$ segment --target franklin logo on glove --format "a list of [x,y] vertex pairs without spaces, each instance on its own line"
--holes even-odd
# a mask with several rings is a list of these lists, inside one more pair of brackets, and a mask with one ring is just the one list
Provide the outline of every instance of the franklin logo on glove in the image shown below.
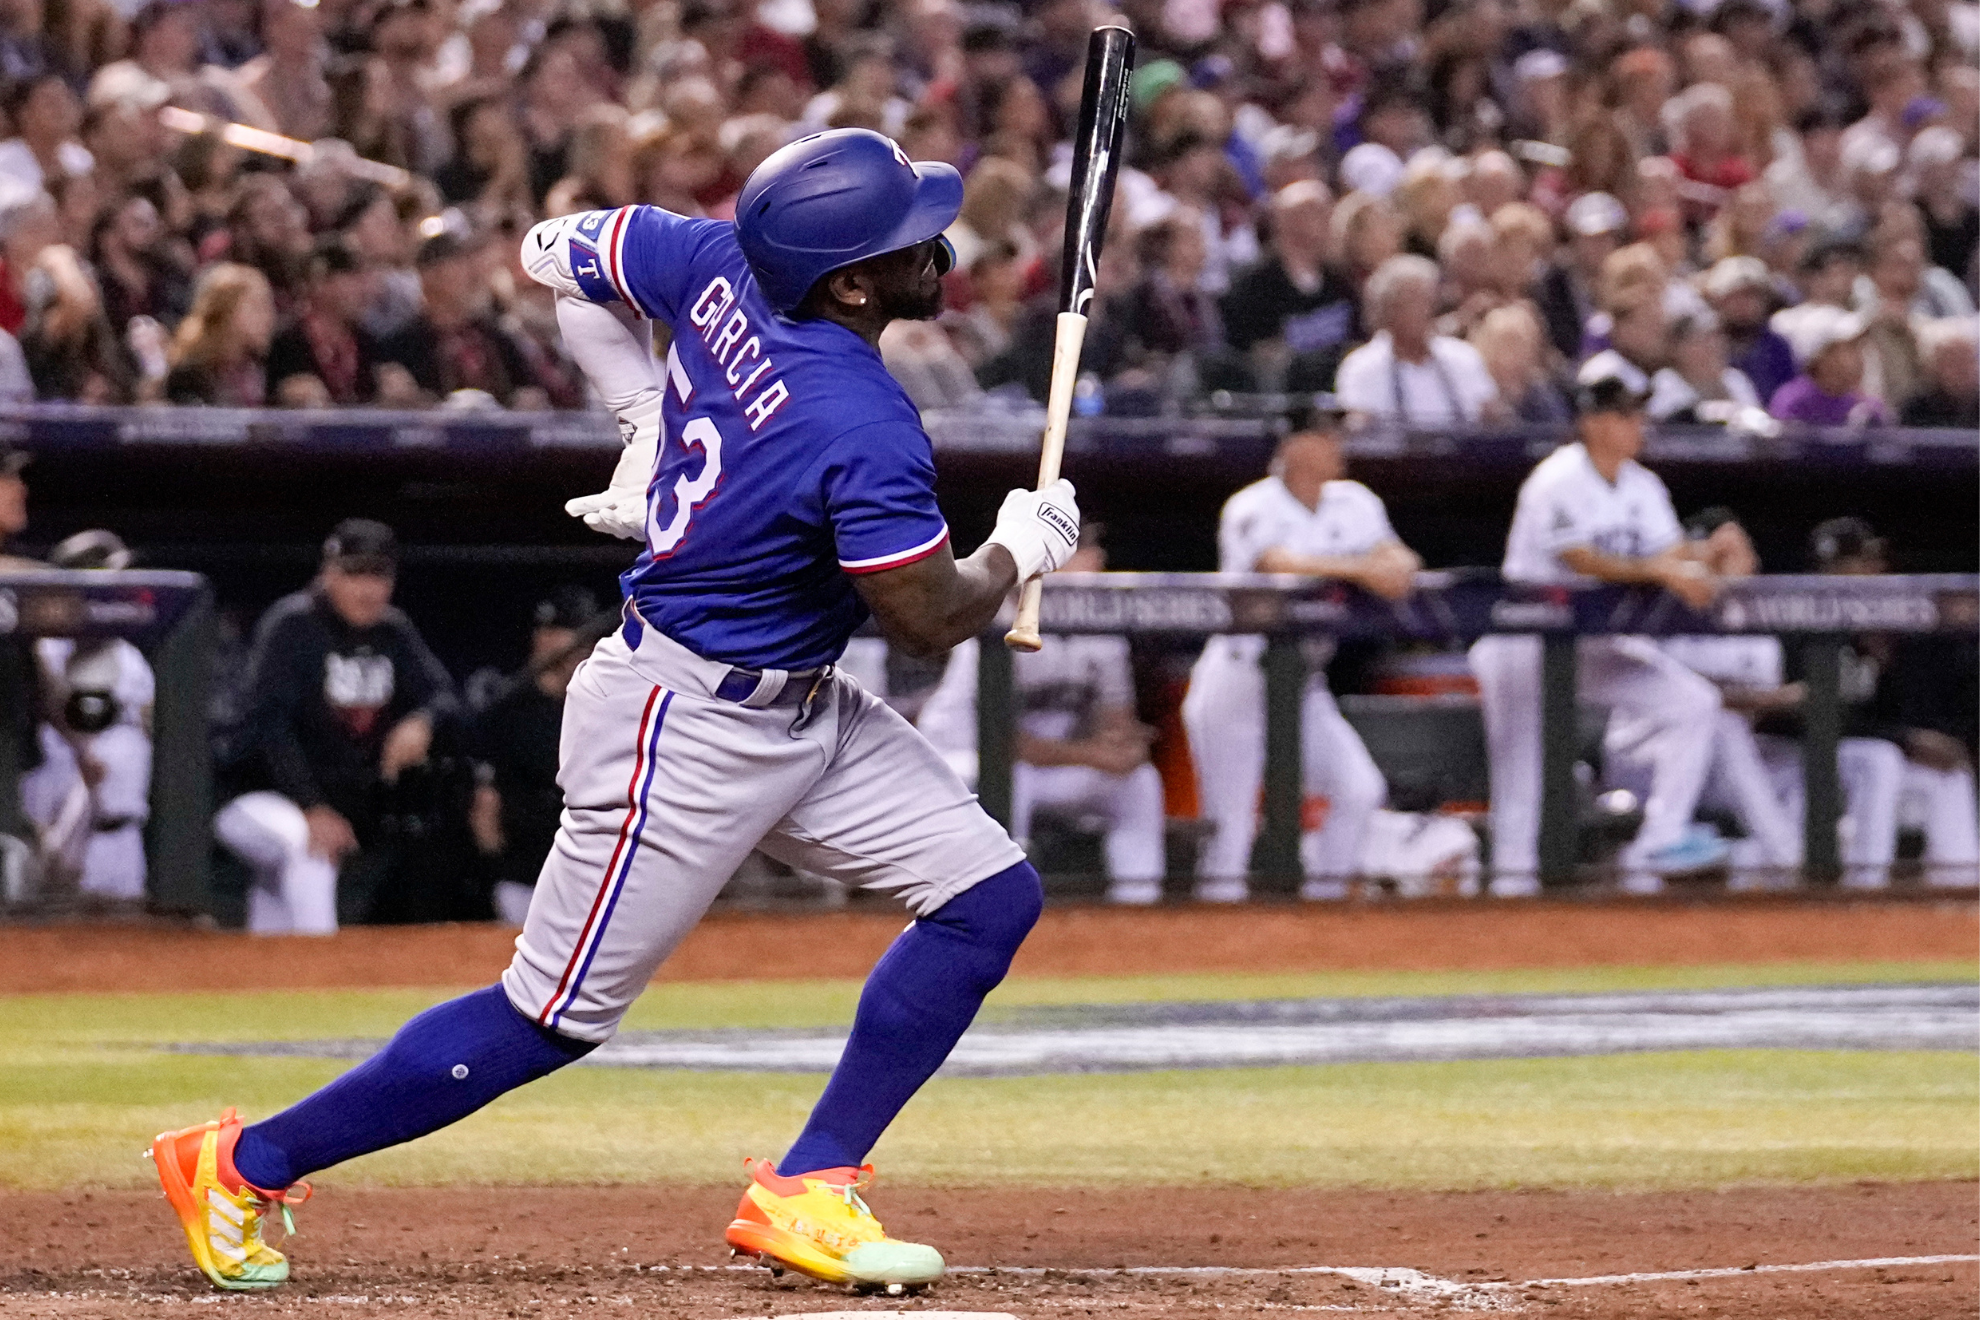
[[1069,548],[1076,548],[1079,540],[1079,524],[1062,510],[1051,504],[1040,504],[1036,510],[1037,517],[1063,537]]

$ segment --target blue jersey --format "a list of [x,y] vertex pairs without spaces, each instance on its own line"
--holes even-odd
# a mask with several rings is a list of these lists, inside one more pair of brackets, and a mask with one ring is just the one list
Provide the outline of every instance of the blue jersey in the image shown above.
[[794,322],[776,314],[760,292],[728,222],[687,219],[654,207],[638,206],[583,215],[572,242],[572,270],[588,299],[602,303],[620,301],[671,330],[660,452],[649,490],[645,549],[620,581],[644,621],[706,658],[752,668],[807,669],[834,662],[867,613],[850,576],[909,564],[939,551],[949,536],[935,497],[932,448],[916,410],[872,346],[852,331],[825,319]]

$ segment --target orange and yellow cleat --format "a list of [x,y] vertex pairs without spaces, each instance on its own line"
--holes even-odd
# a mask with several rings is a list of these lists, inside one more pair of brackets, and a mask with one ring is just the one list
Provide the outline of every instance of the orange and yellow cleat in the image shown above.
[[273,1288],[288,1279],[288,1260],[263,1240],[263,1226],[270,1211],[278,1210],[287,1233],[294,1233],[289,1207],[307,1200],[311,1190],[306,1182],[281,1191],[268,1191],[248,1185],[234,1169],[232,1154],[243,1124],[231,1106],[215,1121],[156,1136],[150,1154],[166,1196],[181,1223],[196,1263],[213,1284],[224,1290],[243,1291]]
[[944,1274],[944,1260],[933,1247],[890,1239],[858,1193],[872,1181],[872,1166],[823,1170],[790,1177],[778,1175],[771,1160],[750,1161],[751,1181],[725,1237],[738,1253],[755,1256],[774,1269],[784,1267],[825,1282],[896,1291],[932,1284]]

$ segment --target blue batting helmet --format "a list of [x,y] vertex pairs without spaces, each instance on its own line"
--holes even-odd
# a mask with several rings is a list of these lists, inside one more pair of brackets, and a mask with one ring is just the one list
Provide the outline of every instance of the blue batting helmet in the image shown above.
[[939,237],[958,217],[963,193],[962,178],[952,166],[939,162],[911,163],[894,141],[869,129],[847,128],[816,133],[788,144],[765,159],[746,180],[736,204],[736,236],[766,298],[780,312],[796,307],[820,277],[842,266]]

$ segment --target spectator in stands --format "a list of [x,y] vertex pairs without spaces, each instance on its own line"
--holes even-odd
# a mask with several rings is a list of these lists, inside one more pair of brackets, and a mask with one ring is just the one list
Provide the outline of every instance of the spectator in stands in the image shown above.
[[[1012,786],[1013,804],[1012,837],[1026,841],[1038,808],[1087,813],[1103,821],[1109,901],[1143,906],[1161,901],[1164,870],[1164,803],[1161,776],[1148,759],[1153,731],[1138,721],[1127,641],[1124,637],[1061,636],[1052,638],[1043,651],[1015,656],[1014,679],[1018,726]],[[973,638],[953,650],[939,685],[922,708],[916,723],[967,784],[975,784],[978,776],[976,709],[979,646]],[[1106,567],[1097,524],[1088,524],[1066,571],[1099,572]]]
[[1678,317],[1671,326],[1666,365],[1654,373],[1647,413],[1654,422],[1679,424],[1722,423],[1734,420],[1743,409],[1759,409],[1762,403],[1752,382],[1743,372],[1729,364],[1727,341],[1714,313],[1705,311]]
[[1201,285],[1206,250],[1201,219],[1195,211],[1179,208],[1136,234],[1137,259],[1143,275],[1123,301],[1121,316],[1130,336],[1131,352],[1172,391],[1182,387],[1178,370],[1188,371],[1219,388],[1250,388],[1249,373],[1231,355],[1216,300]]
[[475,717],[475,757],[482,768],[469,820],[477,846],[495,867],[493,902],[498,918],[510,926],[522,926],[540,870],[556,833],[564,798],[557,782],[558,749],[565,693],[578,666],[590,652],[601,611],[596,597],[581,587],[554,590],[534,607],[528,664]]
[[1526,303],[1515,303],[1488,311],[1469,335],[1469,342],[1477,349],[1514,421],[1535,424],[1565,424],[1573,419],[1568,401],[1546,368],[1544,355],[1546,347],[1537,318]]
[[124,334],[135,318],[149,318],[168,330],[175,328],[191,306],[192,286],[189,270],[181,264],[179,252],[172,245],[156,206],[144,195],[132,192],[102,211],[91,238],[91,259],[102,294],[106,315],[113,329]]
[[1439,244],[1462,195],[1458,184],[1462,167],[1448,153],[1439,148],[1430,148],[1419,153],[1408,161],[1392,198],[1402,222],[1403,251],[1433,260],[1439,258]]
[[383,354],[402,364],[429,398],[444,399],[462,390],[478,390],[504,407],[537,408],[545,406],[543,393],[518,345],[496,317],[487,277],[484,239],[442,232],[423,242],[417,260],[425,303],[419,316],[384,347]]
[[1901,422],[1907,426],[1953,428],[1971,432],[1980,429],[1980,347],[1976,346],[1976,328],[1971,318],[1949,318],[1928,323],[1918,334],[1920,355],[1926,372],[1927,388],[1912,398],[1902,409]]
[[[147,872],[143,828],[148,817],[152,769],[152,708],[156,687],[151,667],[135,645],[121,637],[44,637],[34,643],[45,716],[39,732],[41,765],[21,781],[23,808],[40,838],[43,892],[72,889],[91,899],[134,905],[144,898]],[[50,551],[49,566],[73,571],[126,569],[134,562],[130,551],[114,533],[93,529],[66,538]]]
[[273,402],[293,405],[307,400],[316,406],[351,406],[371,402],[378,391],[377,372],[382,360],[378,345],[363,325],[363,318],[374,297],[374,279],[353,245],[334,234],[318,241],[307,290],[294,317],[274,338],[269,350],[266,374]]
[[1576,198],[1565,214],[1568,240],[1561,257],[1551,264],[1538,283],[1536,301],[1547,326],[1549,341],[1557,354],[1571,362],[1580,358],[1588,323],[1597,310],[1597,293],[1602,266],[1617,249],[1629,217],[1621,203],[1607,193],[1595,192]]
[[1980,204],[1962,188],[1961,162],[1967,155],[1967,145],[1956,129],[1940,125],[1924,129],[1912,142],[1907,155],[1912,191],[1927,234],[1929,262],[1946,271],[1974,286],[1976,254],[1980,252]]
[[1866,327],[1861,316],[1833,308],[1797,322],[1794,349],[1801,373],[1777,390],[1769,402],[1769,413],[1779,420],[1817,426],[1850,427],[1888,424],[1892,417],[1882,402],[1862,392],[1864,358],[1861,343]]
[[1372,192],[1354,191],[1341,198],[1334,209],[1329,228],[1331,255],[1346,283],[1355,291],[1356,339],[1370,333],[1363,304],[1365,287],[1377,268],[1401,251],[1401,227],[1396,213],[1385,197]]
[[390,605],[398,564],[398,544],[390,528],[374,521],[347,518],[327,538],[317,581],[271,606],[256,626],[241,727],[232,738],[219,775],[229,799],[214,820],[215,835],[253,872],[247,923],[252,933],[330,934],[338,928],[338,871],[363,850],[379,849],[380,790],[428,757],[437,724],[453,714],[452,682],[408,618]]
[[93,156],[76,139],[81,126],[82,109],[67,80],[53,71],[9,85],[0,100],[16,136],[0,141],[0,186],[15,191],[33,192],[49,181],[88,174],[94,166]]
[[235,263],[224,263],[208,268],[195,288],[192,306],[171,343],[171,372],[165,383],[165,395],[172,403],[243,407],[257,407],[268,401],[269,387],[264,364],[275,329],[275,304],[267,279],[255,268]]
[[1268,255],[1236,275],[1221,305],[1232,348],[1250,355],[1263,380],[1275,374],[1273,358],[1284,359],[1282,370],[1287,390],[1313,390],[1331,381],[1340,357],[1356,331],[1356,294],[1343,275],[1328,260],[1327,239],[1333,208],[1328,188],[1317,180],[1302,180],[1286,185],[1271,198],[1271,235]]
[[1704,292],[1724,336],[1728,366],[1742,373],[1760,399],[1767,400],[1795,374],[1794,353],[1787,340],[1768,325],[1774,286],[1770,270],[1754,256],[1729,256],[1716,263],[1704,277]]
[[268,110],[276,131],[310,143],[332,135],[332,93],[326,74],[330,51],[323,34],[320,8],[290,0],[265,0],[260,9],[262,51],[236,70],[242,88]]
[[1496,237],[1489,223],[1467,212],[1453,219],[1445,228],[1438,246],[1437,260],[1444,279],[1438,300],[1442,312],[1435,325],[1440,334],[1463,338],[1487,312],[1509,301],[1501,286],[1495,259]]
[[23,312],[18,341],[39,398],[122,404],[133,400],[134,366],[106,317],[99,288],[76,249],[57,240],[59,220],[54,200],[41,192],[18,203],[7,222],[7,260]]
[[1734,116],[1732,95],[1725,87],[1713,82],[1697,82],[1672,98],[1661,111],[1671,149],[1669,156],[1683,177],[1697,186],[1686,199],[1687,214],[1694,223],[1708,221],[1735,192],[1756,177],[1755,170],[1743,154]]
[[1816,227],[1829,233],[1841,233],[1854,209],[1842,171],[1841,138],[1847,117],[1831,105],[1820,105],[1804,110],[1795,121],[1795,149],[1779,153],[1767,169],[1764,178],[1777,205],[1800,212]]
[[1418,256],[1401,255],[1384,262],[1367,284],[1366,307],[1376,333],[1370,342],[1346,356],[1338,373],[1337,394],[1341,404],[1358,423],[1379,422],[1404,426],[1445,426],[1495,420],[1504,414],[1497,388],[1478,351],[1466,342],[1432,333],[1438,275],[1436,264]]

